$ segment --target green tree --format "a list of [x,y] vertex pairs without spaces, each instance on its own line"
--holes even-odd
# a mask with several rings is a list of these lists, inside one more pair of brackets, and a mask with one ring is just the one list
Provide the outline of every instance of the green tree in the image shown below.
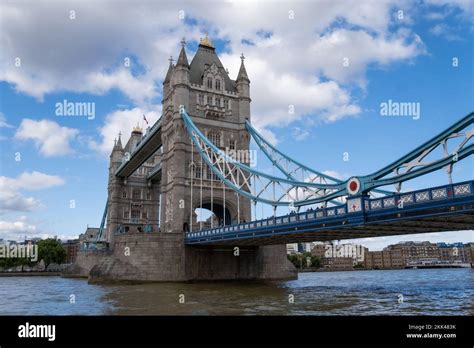
[[53,239],[46,239],[40,241],[37,243],[38,247],[38,260],[43,260],[45,264],[45,271],[51,263],[55,263],[60,264],[66,261],[66,249],[62,245],[59,240]]
[[311,256],[311,263],[312,267],[319,268],[321,267],[321,259],[319,257],[315,256]]
[[290,254],[292,255],[288,255],[288,257],[289,261],[293,263],[293,264],[296,268],[300,268],[300,261],[298,257],[298,255],[294,254]]

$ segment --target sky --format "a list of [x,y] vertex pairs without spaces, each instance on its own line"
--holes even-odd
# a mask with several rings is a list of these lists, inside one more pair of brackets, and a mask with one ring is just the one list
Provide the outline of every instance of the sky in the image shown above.
[[[74,238],[91,226],[99,226],[107,196],[108,156],[119,131],[125,144],[132,129],[145,115],[151,124],[161,116],[162,83],[172,56],[177,59],[181,38],[186,37],[188,59],[192,59],[200,39],[208,34],[231,78],[236,79],[242,52],[251,84],[251,119],[254,126],[282,151],[308,166],[341,178],[371,173],[405,154],[474,110],[473,87],[473,2],[433,0],[417,1],[357,1],[357,6],[347,1],[241,2],[62,1],[4,1],[0,5],[0,238],[20,240],[24,238],[56,236],[62,239]],[[472,231],[360,239],[356,241],[376,251],[399,240],[474,241]],[[390,102],[413,102],[420,107],[418,116],[391,117],[381,115],[380,104]],[[56,104],[66,101],[94,103],[94,114],[87,116],[57,115]],[[441,171],[403,184],[403,190],[448,184],[447,175]],[[473,180],[473,157],[455,165],[453,181]],[[257,207],[257,218],[269,215],[268,207]],[[266,161],[260,161],[258,169],[266,169]]]

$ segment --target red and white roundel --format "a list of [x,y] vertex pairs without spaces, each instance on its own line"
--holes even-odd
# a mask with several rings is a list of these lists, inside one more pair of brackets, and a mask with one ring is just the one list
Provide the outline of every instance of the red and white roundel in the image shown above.
[[360,180],[354,177],[350,179],[349,180],[347,184],[347,190],[350,195],[352,195],[357,194],[360,190]]

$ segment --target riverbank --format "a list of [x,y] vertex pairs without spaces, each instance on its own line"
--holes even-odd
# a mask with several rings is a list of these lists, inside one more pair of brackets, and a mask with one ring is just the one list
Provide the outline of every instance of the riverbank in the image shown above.
[[382,268],[384,269],[372,268],[311,268],[297,269],[297,273],[320,272],[336,272],[357,271],[372,271],[387,270],[385,271],[393,270],[397,270],[408,269],[406,270],[415,269],[445,269],[468,268],[474,268],[468,265],[462,265],[453,265],[423,266],[412,267],[398,268]]
[[26,276],[60,276],[61,273],[59,272],[0,272],[0,277],[7,277]]

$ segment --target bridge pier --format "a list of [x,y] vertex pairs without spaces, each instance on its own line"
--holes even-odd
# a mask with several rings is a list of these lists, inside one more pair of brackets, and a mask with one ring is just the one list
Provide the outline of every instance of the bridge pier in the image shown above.
[[217,281],[224,280],[271,280],[296,279],[297,275],[296,268],[286,259],[286,245],[250,247],[240,247],[237,254],[235,247],[203,246],[185,246],[182,233],[131,233],[115,236],[113,252],[90,256],[85,252],[79,256],[76,265],[63,274],[68,277],[81,277],[88,276],[90,283],[143,282]]

